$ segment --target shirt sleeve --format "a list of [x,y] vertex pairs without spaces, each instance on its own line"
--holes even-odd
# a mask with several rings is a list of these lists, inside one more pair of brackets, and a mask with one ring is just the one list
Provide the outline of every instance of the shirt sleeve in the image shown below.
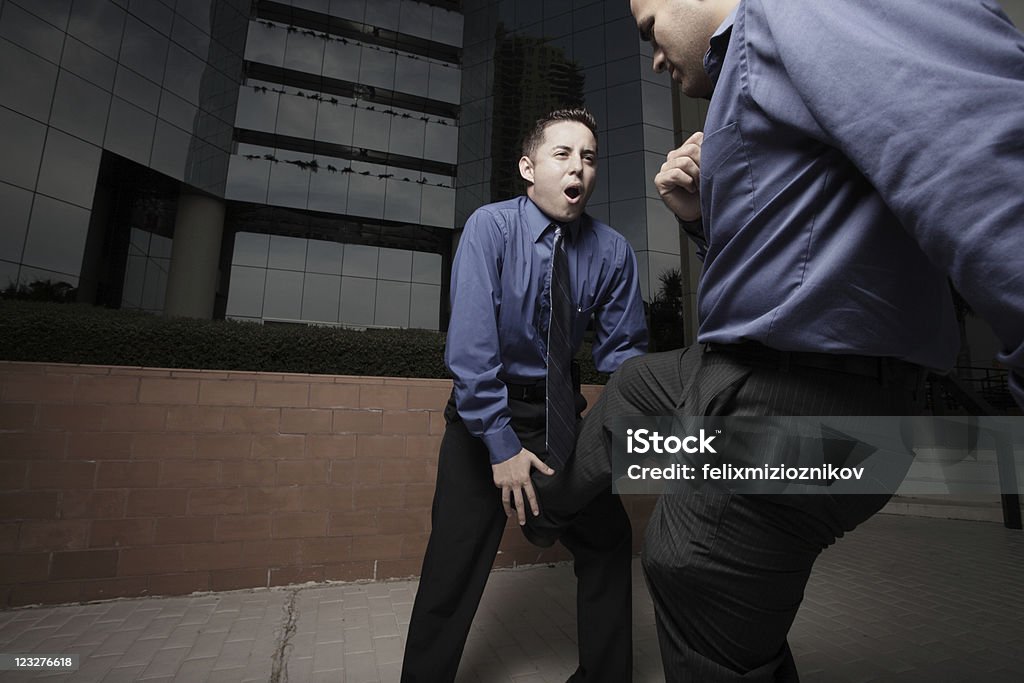
[[619,264],[615,271],[606,302],[595,312],[595,340],[592,351],[596,367],[600,372],[610,373],[617,369],[628,358],[646,353],[648,343],[648,333],[639,281],[635,253],[623,239],[620,244],[621,253],[617,255]]
[[838,3],[815,0],[750,0],[752,12],[761,12],[781,63],[804,103],[830,143],[846,155],[871,184],[932,261],[949,274],[960,293],[992,327],[1004,347],[998,359],[1011,368],[1010,387],[1018,403],[1024,408],[1024,191],[1024,38],[994,1],[986,0],[868,0]]
[[445,362],[453,376],[457,409],[469,432],[482,440],[488,448],[492,465],[500,463],[517,454],[523,448],[510,423],[507,388],[499,376],[502,367],[498,329],[498,314],[501,303],[501,272],[504,249],[503,231],[497,216],[489,212],[477,211],[467,221],[453,264],[451,283],[451,298],[452,308],[445,352]]

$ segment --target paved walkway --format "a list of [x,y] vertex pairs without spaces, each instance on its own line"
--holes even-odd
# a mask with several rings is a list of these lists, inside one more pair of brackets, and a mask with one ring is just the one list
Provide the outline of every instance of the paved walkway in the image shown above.
[[[819,559],[790,639],[805,683],[900,682],[1018,682],[1024,680],[1024,532],[1007,530],[996,524],[878,515]],[[39,608],[0,612],[0,653],[79,654],[80,669],[72,674],[0,673],[0,681],[228,681],[285,683],[397,681],[416,581],[323,585],[170,598],[123,600],[89,605]],[[460,680],[468,682],[562,683],[575,667],[574,581],[570,566],[562,565],[493,572],[464,656]],[[651,605],[636,563],[634,631],[637,683],[663,681]]]

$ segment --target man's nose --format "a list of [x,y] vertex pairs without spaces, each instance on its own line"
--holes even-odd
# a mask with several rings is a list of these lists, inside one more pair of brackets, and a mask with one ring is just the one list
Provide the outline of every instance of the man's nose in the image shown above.
[[667,61],[663,51],[659,48],[655,50],[652,60],[652,68],[655,73],[661,73],[666,69]]

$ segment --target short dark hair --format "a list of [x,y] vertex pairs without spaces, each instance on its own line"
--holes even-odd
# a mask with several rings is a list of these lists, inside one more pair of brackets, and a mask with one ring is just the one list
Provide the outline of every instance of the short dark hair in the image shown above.
[[537,120],[534,125],[524,138],[522,145],[522,156],[531,157],[541,143],[543,139],[546,128],[552,124],[564,121],[573,121],[584,124],[593,133],[596,141],[597,135],[597,123],[592,114],[584,108],[566,108],[553,111]]

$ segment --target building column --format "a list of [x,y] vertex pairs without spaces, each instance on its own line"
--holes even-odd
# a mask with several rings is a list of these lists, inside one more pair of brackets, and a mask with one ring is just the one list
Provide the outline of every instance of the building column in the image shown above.
[[225,214],[224,201],[212,197],[183,191],[178,202],[164,310],[166,316],[186,317],[212,319],[218,280],[218,270]]

